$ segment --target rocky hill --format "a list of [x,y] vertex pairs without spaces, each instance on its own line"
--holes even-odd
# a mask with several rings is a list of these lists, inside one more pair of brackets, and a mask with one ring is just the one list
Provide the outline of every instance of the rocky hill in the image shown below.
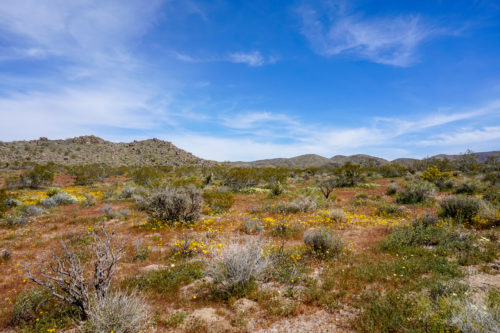
[[25,141],[0,142],[0,162],[31,161],[39,163],[53,162],[65,165],[74,165],[94,163],[105,163],[112,166],[131,165],[137,166],[144,165],[169,165],[173,166],[194,165],[202,165],[210,162],[201,159],[177,147],[170,142],[157,139],[151,139],[126,143],[115,143],[92,136],[82,136],[64,140],[50,140],[43,137],[37,140]]
[[259,160],[251,162],[234,162],[230,163],[234,166],[247,167],[285,167],[296,168],[319,167],[324,166],[330,162],[329,159],[319,155],[313,154],[307,154],[289,158],[280,158]]
[[[492,156],[497,156],[495,157],[500,158],[500,151],[490,151],[486,152],[482,152],[472,153],[472,154],[478,162],[485,162],[488,158]],[[442,159],[446,158],[453,161],[461,156],[460,154],[458,155],[454,155],[441,154],[433,156],[433,158],[438,158]]]

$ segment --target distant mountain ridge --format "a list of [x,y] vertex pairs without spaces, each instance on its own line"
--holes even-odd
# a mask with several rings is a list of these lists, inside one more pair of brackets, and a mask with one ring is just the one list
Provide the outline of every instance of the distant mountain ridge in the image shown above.
[[[250,162],[231,162],[231,165],[245,167],[289,167],[296,168],[319,167],[336,167],[341,166],[347,163],[359,164],[365,166],[376,166],[385,165],[389,163],[396,163],[408,166],[419,160],[420,159],[408,158],[400,158],[390,161],[383,158],[362,154],[350,155],[351,156],[337,155],[330,158],[331,159],[315,154],[307,154],[289,158],[280,158],[259,160]],[[489,156],[496,156],[500,158],[500,151],[491,151],[487,152],[482,152],[472,153],[478,162],[484,162]],[[454,155],[440,154],[428,157],[442,159],[447,158],[451,160],[457,159],[460,155]]]
[[[105,163],[112,166],[130,165],[135,166],[162,165],[178,166],[195,165],[199,166],[216,164],[217,162],[202,159],[177,147],[170,142],[157,139],[151,139],[126,143],[118,143],[107,141],[94,135],[88,135],[62,140],[50,140],[43,137],[37,140],[4,142],[0,141],[0,162],[30,161],[40,163],[52,162],[65,165],[77,165],[93,163]],[[243,167],[284,167],[297,168],[320,167],[338,167],[349,162],[366,166],[371,165],[375,166],[384,165],[392,162],[406,165],[410,165],[419,159],[407,158],[400,158],[390,161],[383,158],[363,154],[349,155],[351,156],[338,155],[328,158],[315,154],[306,154],[294,157],[266,159],[249,162],[229,162],[230,166]],[[484,162],[489,156],[500,156],[500,151],[488,151],[473,154],[479,162]],[[439,154],[430,158],[446,158],[453,160],[461,155],[453,155]]]
[[0,142],[0,162],[31,161],[39,163],[53,162],[64,165],[77,165],[95,163],[105,163],[112,166],[133,165],[131,166],[160,165],[180,166],[189,165],[203,165],[211,162],[197,157],[177,147],[170,142],[157,139],[151,139],[126,143],[114,143],[92,135],[88,135],[62,140],[50,140],[43,137],[37,140],[4,142]]

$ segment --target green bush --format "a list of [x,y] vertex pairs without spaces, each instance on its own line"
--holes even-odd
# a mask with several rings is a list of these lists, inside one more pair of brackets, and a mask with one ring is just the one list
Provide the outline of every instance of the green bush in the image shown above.
[[479,181],[475,180],[466,180],[456,186],[455,191],[456,194],[473,194],[481,190],[482,186],[482,185]]
[[396,195],[396,202],[402,204],[411,204],[422,203],[429,200],[435,192],[435,186],[428,182],[419,182],[417,183],[411,182],[405,184],[404,188],[398,191]]
[[51,185],[54,179],[54,175],[53,166],[48,164],[49,165],[35,165],[31,171],[28,171],[20,176],[20,187],[38,188],[43,186],[47,186]]
[[180,287],[202,277],[203,275],[202,265],[198,262],[187,262],[177,264],[162,270],[152,271],[145,274],[133,277],[129,277],[124,280],[123,286],[127,288],[133,289],[137,288],[141,290],[150,290],[160,294],[165,298],[176,299],[176,293]]
[[16,297],[11,315],[10,324],[15,327],[21,332],[45,332],[56,327],[63,328],[70,325],[74,319],[80,319],[77,309],[58,300],[51,295],[50,291],[46,290],[33,289],[21,293]]
[[345,247],[345,243],[337,236],[333,233],[331,229],[325,228],[313,228],[306,231],[304,235],[304,243],[316,254],[332,257],[340,255]]
[[275,197],[279,196],[285,192],[285,188],[282,183],[278,181],[279,182],[272,183],[270,187],[270,197]]
[[479,213],[481,206],[480,201],[471,197],[461,196],[448,196],[443,199],[440,204],[439,216],[445,218],[453,218],[456,222],[461,223],[471,222],[474,217]]
[[203,194],[204,199],[207,204],[214,213],[224,213],[230,210],[233,205],[235,200],[233,194],[229,192],[224,192],[213,190],[212,191],[208,191]]
[[337,185],[340,187],[350,187],[354,186],[363,180],[362,171],[360,165],[348,163],[336,169],[334,172],[338,180]]
[[143,167],[135,169],[131,174],[131,179],[137,184],[144,186],[149,186],[158,185],[163,177],[163,173],[157,168],[153,167]]
[[396,194],[399,189],[398,185],[394,183],[393,183],[389,185],[386,190],[386,194],[388,195],[392,195]]
[[4,213],[9,209],[7,202],[8,197],[7,193],[5,189],[0,189],[0,218],[3,217]]
[[393,216],[403,216],[405,213],[404,209],[396,205],[392,204],[382,204],[377,207],[377,212],[376,212],[378,216],[386,217]]
[[110,176],[112,172],[111,168],[104,164],[94,163],[95,164],[82,165],[70,167],[68,171],[71,175],[75,177],[75,185],[90,185],[97,182],[101,181]]

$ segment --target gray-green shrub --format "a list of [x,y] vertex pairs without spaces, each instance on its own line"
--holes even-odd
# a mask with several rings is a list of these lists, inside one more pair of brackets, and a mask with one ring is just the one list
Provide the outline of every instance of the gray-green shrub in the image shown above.
[[202,201],[201,191],[193,186],[185,188],[174,188],[168,187],[163,190],[157,192],[150,197],[147,202],[147,210],[153,219],[166,223],[180,222],[186,224],[192,223],[200,216]]

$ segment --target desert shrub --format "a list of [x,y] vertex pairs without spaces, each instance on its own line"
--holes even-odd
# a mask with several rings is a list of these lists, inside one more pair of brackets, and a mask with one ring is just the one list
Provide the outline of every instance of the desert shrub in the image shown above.
[[130,214],[130,211],[127,209],[116,210],[113,206],[109,205],[105,205],[103,210],[104,212],[104,217],[107,219],[112,219],[127,216]]
[[48,269],[44,269],[43,265],[40,265],[38,274],[34,274],[29,267],[26,274],[28,279],[42,287],[47,288],[55,297],[69,305],[76,307],[80,312],[84,319],[88,317],[91,305],[91,300],[93,296],[103,300],[107,296],[116,267],[123,254],[124,245],[115,246],[112,236],[103,229],[93,231],[93,238],[92,249],[95,256],[92,264],[93,270],[91,279],[86,273],[85,265],[81,263],[79,255],[73,250],[67,247],[66,243],[62,243],[63,249],[63,254],[59,256],[54,256],[53,262],[48,265]]
[[223,213],[228,211],[233,205],[235,200],[233,194],[229,192],[225,192],[214,190],[203,193],[203,198],[210,208],[214,213]]
[[21,175],[19,179],[21,187],[38,188],[42,186],[46,186],[51,185],[54,179],[54,173],[52,165],[35,165],[32,170],[25,173]]
[[94,163],[95,164],[81,165],[73,166],[67,169],[70,174],[75,177],[75,185],[89,185],[103,180],[111,175],[112,171],[110,167],[104,164]]
[[422,180],[430,182],[434,184],[439,188],[443,188],[443,186],[447,180],[453,176],[450,172],[442,172],[435,166],[431,166],[425,171],[420,176]]
[[302,196],[292,201],[290,205],[285,209],[285,212],[307,212],[311,211],[316,210],[318,205],[314,199],[306,196]]
[[170,223],[179,222],[187,224],[193,223],[200,215],[202,200],[201,191],[194,187],[182,188],[170,188],[168,187],[163,190],[157,192],[148,199],[147,206],[147,210],[152,218],[163,223]]
[[163,295],[163,297],[170,298],[175,298],[177,290],[182,286],[202,277],[203,275],[203,268],[200,262],[181,262],[164,269],[152,271],[141,275],[126,278],[122,283],[124,287],[131,289],[137,288],[143,290],[150,290]]
[[280,220],[273,225],[271,232],[271,235],[276,237],[291,238],[300,235],[301,229],[298,225],[290,224],[288,221]]
[[398,206],[393,204],[382,204],[377,207],[377,211],[376,214],[383,217],[392,216],[401,216],[405,215],[405,210]]
[[328,220],[332,222],[339,223],[345,222],[346,218],[342,209],[339,208],[335,209],[331,209],[325,212],[327,213],[322,215],[328,219]]
[[290,248],[286,248],[283,244],[276,250],[271,252],[272,265],[269,266],[269,270],[271,277],[277,281],[284,283],[292,287],[300,282],[309,268],[301,262],[302,256],[302,250],[300,247]]
[[40,207],[33,205],[21,205],[23,206],[19,206],[19,210],[22,215],[26,217],[34,217],[46,213],[46,210]]
[[85,199],[81,201],[81,205],[84,207],[88,207],[93,206],[97,203],[97,200],[92,194],[88,193],[84,193],[83,195]]
[[0,189],[0,218],[3,217],[4,213],[9,209],[8,198],[8,197],[7,193],[5,189]]
[[316,254],[324,255],[333,257],[341,254],[346,244],[337,236],[333,233],[331,229],[325,228],[313,228],[306,231],[304,235],[304,243]]
[[403,226],[395,228],[392,233],[381,242],[381,246],[383,250],[387,250],[397,252],[402,248],[410,246],[414,247],[417,246],[426,246],[437,245],[445,241],[450,235],[447,229],[442,228],[432,225],[417,224],[409,226]]
[[488,202],[489,202],[494,205],[500,205],[500,190],[495,188],[490,188],[485,194],[483,198],[485,200]]
[[386,194],[388,195],[392,195],[396,194],[399,189],[399,186],[397,184],[393,183],[389,185],[386,190]]
[[249,234],[262,232],[261,231],[265,228],[264,227],[259,219],[255,218],[250,218],[245,220],[243,224],[241,226],[241,230],[244,232]]
[[377,167],[377,171],[384,177],[387,178],[400,177],[404,175],[408,171],[408,167],[402,165],[397,163],[390,163],[385,165]]
[[481,182],[476,180],[467,180],[462,182],[457,185],[454,192],[457,194],[473,194],[481,190],[482,186]]
[[61,192],[62,190],[61,188],[57,187],[51,187],[47,189],[46,194],[50,197],[51,197]]
[[[362,301],[364,306],[364,310],[360,316],[353,321],[358,332],[445,332],[452,332],[452,327],[444,320],[448,314],[447,309],[443,309],[418,295],[406,294],[403,292],[390,291],[383,295],[379,293],[368,293],[363,296]],[[431,316],[435,311],[439,311],[439,316]]]
[[143,167],[135,169],[131,174],[131,179],[137,184],[144,186],[148,186],[159,185],[163,177],[163,173],[159,169],[155,167]]
[[334,170],[334,172],[337,177],[337,186],[342,187],[347,187],[354,186],[363,180],[362,171],[360,165],[348,163],[346,164]]
[[215,289],[215,295],[226,299],[232,296],[245,296],[252,288],[254,282],[264,276],[271,261],[269,257],[264,255],[262,244],[256,241],[250,241],[244,244],[232,243],[225,247],[223,251],[217,254],[206,274],[214,279]]
[[272,197],[270,198],[279,196],[285,192],[285,188],[282,183],[278,181],[279,182],[272,183],[270,186],[270,191],[269,196]]
[[41,205],[47,208],[56,207],[54,206],[72,204],[77,202],[77,200],[74,196],[70,195],[64,191],[61,191],[54,195],[43,200],[42,199]]
[[439,220],[438,216],[430,213],[427,213],[420,215],[413,219],[412,224],[414,227],[421,226],[426,226],[424,227],[432,226],[436,225],[439,221]]
[[500,314],[497,309],[484,307],[469,300],[465,299],[466,300],[454,300],[449,306],[454,310],[450,320],[450,324],[461,332],[468,333],[480,332],[489,333],[500,332]]
[[62,328],[71,324],[74,319],[79,319],[79,315],[73,308],[54,297],[48,290],[36,289],[32,289],[20,293],[16,296],[10,318],[10,325],[15,327],[22,332],[47,332],[55,327]]
[[333,190],[338,186],[338,179],[334,178],[332,178],[327,180],[326,180],[319,183],[318,186],[321,192],[326,199],[328,199]]
[[95,297],[91,300],[88,312],[88,317],[81,331],[90,333],[97,332],[132,333],[141,332],[150,322],[149,308],[144,298],[139,296],[134,292],[130,293],[126,293],[119,291],[109,293],[103,298],[99,298]]
[[471,197],[461,196],[446,196],[440,203],[439,216],[445,218],[453,218],[459,223],[471,222],[474,217],[479,213],[480,207],[480,201]]
[[141,241],[140,240],[135,243],[133,260],[137,262],[141,262],[147,260],[150,256],[151,252],[149,248],[149,246],[143,246]]
[[0,249],[0,263],[3,263],[9,261],[11,257],[11,253],[6,249]]
[[263,211],[273,213],[292,214],[302,212],[307,212],[315,210],[318,208],[318,205],[314,199],[306,196],[301,196],[290,202],[280,202],[276,204],[268,204],[259,209],[252,209],[253,212]]
[[425,182],[417,182],[419,183],[410,182],[406,183],[403,189],[399,190],[396,195],[396,202],[402,204],[409,204],[422,203],[428,201],[432,196],[435,192],[435,187],[433,184],[423,181]]

